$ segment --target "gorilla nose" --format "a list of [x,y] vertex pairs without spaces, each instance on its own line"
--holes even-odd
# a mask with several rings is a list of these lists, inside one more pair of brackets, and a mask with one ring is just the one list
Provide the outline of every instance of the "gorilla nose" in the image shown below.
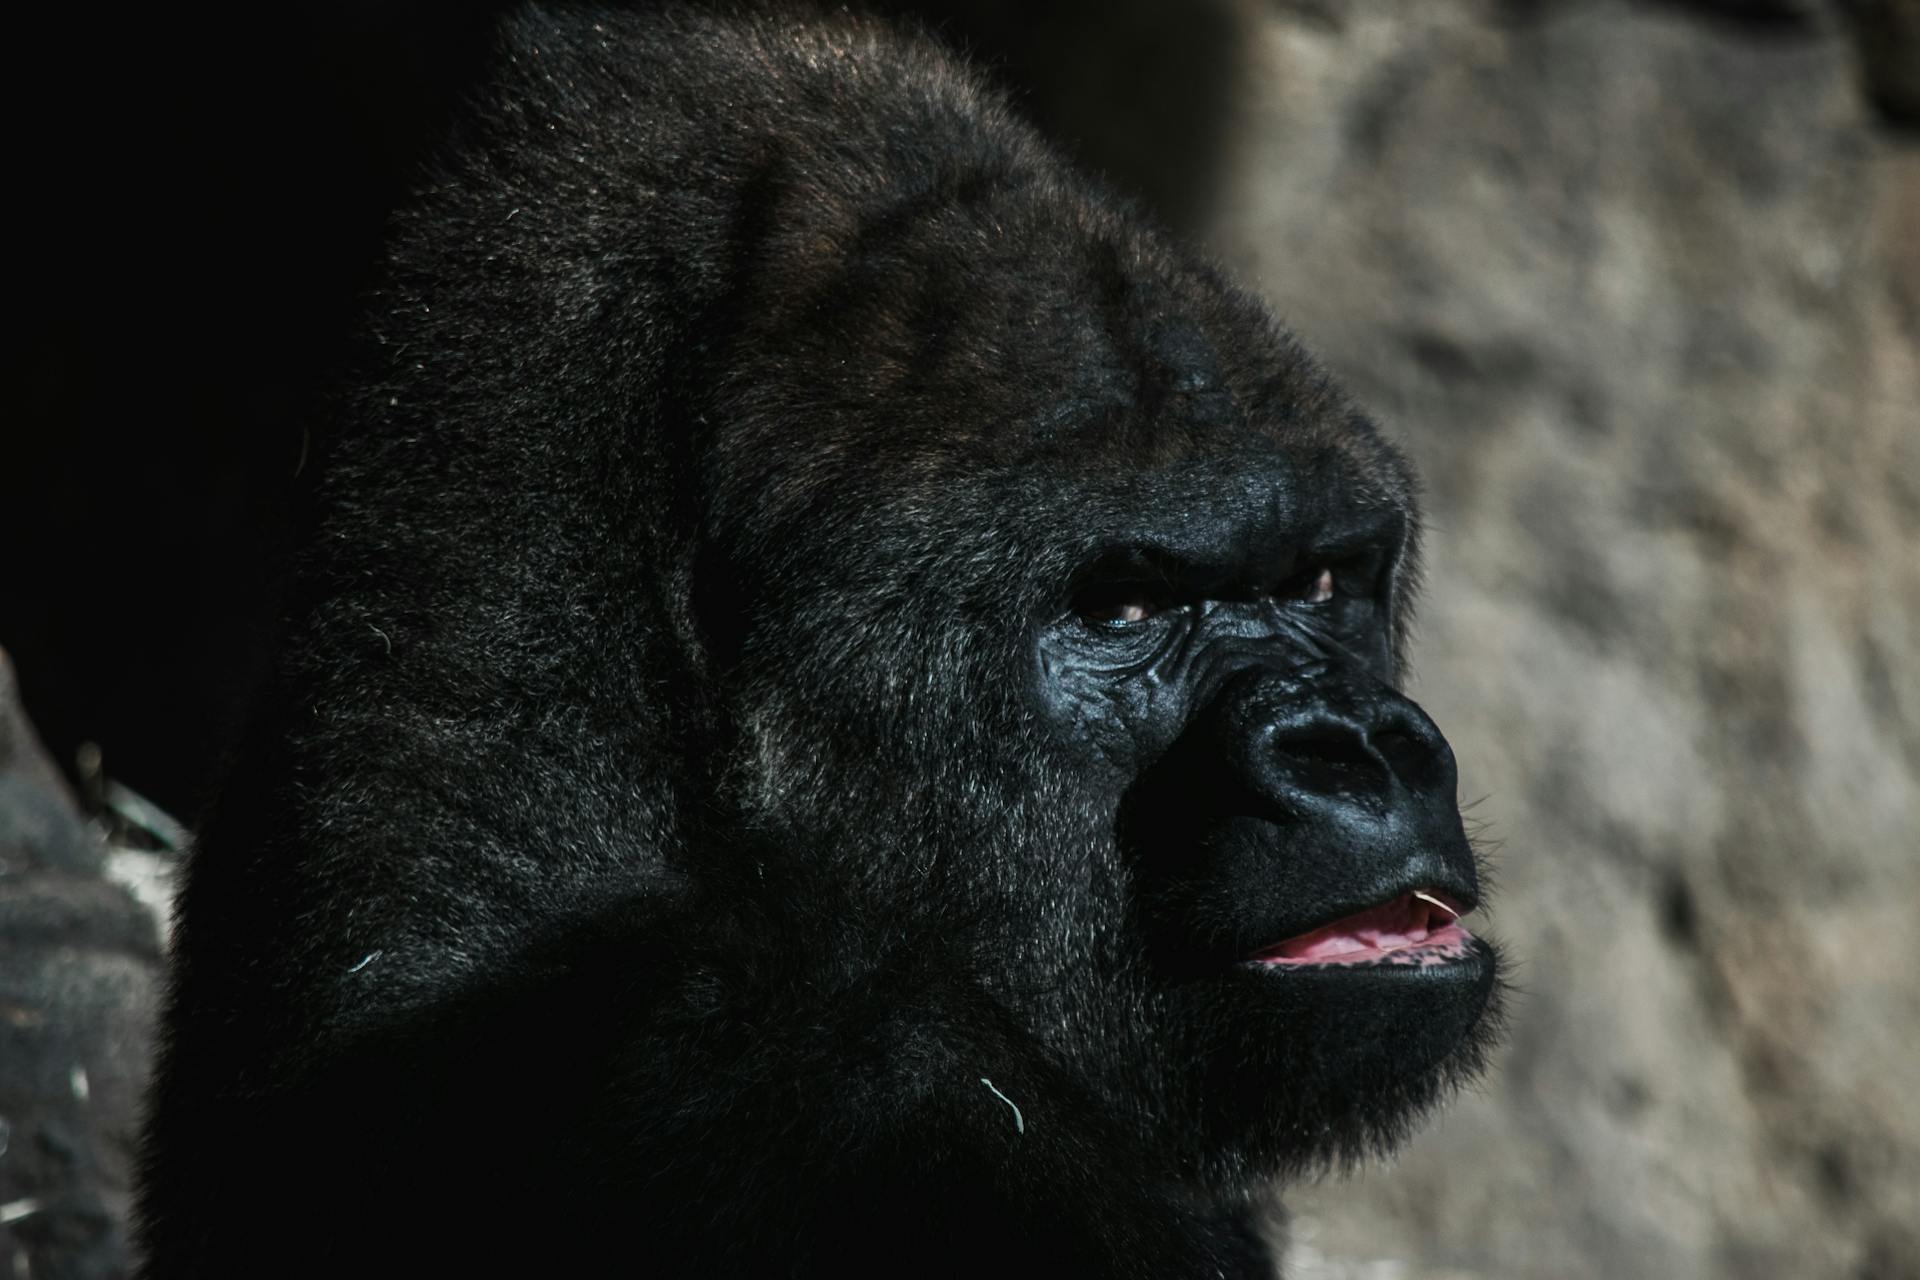
[[1344,707],[1298,706],[1256,718],[1262,721],[1244,741],[1243,767],[1254,786],[1285,806],[1290,798],[1339,796],[1353,798],[1374,794],[1384,799],[1398,792],[1452,794],[1455,780],[1452,752],[1431,721],[1412,703],[1383,687],[1375,696],[1357,700]]

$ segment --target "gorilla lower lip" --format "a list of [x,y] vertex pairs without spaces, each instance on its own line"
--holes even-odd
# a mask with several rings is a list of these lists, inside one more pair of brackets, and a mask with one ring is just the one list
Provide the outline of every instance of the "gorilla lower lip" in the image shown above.
[[1456,923],[1461,912],[1430,890],[1415,890],[1256,952],[1250,959],[1271,966],[1333,966],[1383,963],[1426,966],[1443,964],[1466,957],[1472,935]]

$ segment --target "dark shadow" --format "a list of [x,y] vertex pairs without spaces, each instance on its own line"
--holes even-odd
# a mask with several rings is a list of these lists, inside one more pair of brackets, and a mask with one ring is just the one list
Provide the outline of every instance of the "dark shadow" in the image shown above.
[[37,122],[14,135],[16,314],[30,319],[0,419],[0,642],[16,660],[24,701],[55,758],[70,770],[81,742],[101,744],[105,770],[178,814],[191,814],[265,653],[261,642],[320,419],[314,391],[342,347],[390,210],[483,42],[486,5],[318,3],[173,10],[41,6],[18,36],[12,119]]

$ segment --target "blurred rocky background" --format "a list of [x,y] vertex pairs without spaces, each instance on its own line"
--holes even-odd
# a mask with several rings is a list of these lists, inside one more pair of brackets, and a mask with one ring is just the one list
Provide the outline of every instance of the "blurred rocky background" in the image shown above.
[[[994,66],[1045,129],[1180,231],[1201,237],[1313,345],[1416,458],[1428,481],[1427,585],[1414,691],[1451,736],[1499,875],[1487,926],[1513,954],[1512,1037],[1496,1071],[1388,1164],[1291,1191],[1289,1274],[1308,1280],[1408,1277],[1920,1277],[1920,458],[1920,0],[873,0],[926,21]],[[145,15],[105,40],[97,16],[38,13],[19,37],[34,67],[10,86],[25,131],[21,311],[36,320],[0,426],[0,634],[20,681],[0,680],[0,1278],[123,1275],[129,1139],[158,967],[156,917],[178,836],[160,811],[194,812],[260,657],[259,633],[318,430],[309,389],[342,340],[384,217],[478,46],[482,5],[342,2]]]
[[1920,144],[1920,4],[1903,7],[1903,36],[1820,4],[1683,7],[1358,1],[1265,8],[1250,22],[1243,104],[1218,202],[1217,243],[1414,454],[1427,480],[1431,534],[1414,692],[1450,736],[1499,863],[1492,929],[1516,956],[1512,1041],[1495,1076],[1420,1137],[1397,1165],[1294,1198],[1305,1247],[1348,1264],[1324,1275],[1559,1277],[1920,1277],[1920,932],[1908,923],[1920,909]]

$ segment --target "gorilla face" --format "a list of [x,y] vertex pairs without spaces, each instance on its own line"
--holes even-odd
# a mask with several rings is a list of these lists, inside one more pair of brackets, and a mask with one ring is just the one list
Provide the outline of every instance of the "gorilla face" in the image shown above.
[[[1135,528],[1078,576],[1070,610],[1040,632],[1041,702],[1051,723],[1079,746],[1091,817],[1115,837],[1114,859],[1130,890],[1125,917],[1140,1005],[1156,1013],[1147,1035],[1166,1048],[1167,1078],[1155,1095],[1184,1098],[1205,1151],[1283,1165],[1392,1135],[1406,1105],[1424,1099],[1453,1064],[1470,1057],[1493,977],[1492,953],[1455,922],[1477,903],[1476,872],[1455,805],[1455,771],[1448,745],[1424,713],[1392,687],[1391,620],[1410,529],[1407,510],[1356,501],[1337,454],[1293,458],[1282,449],[1263,459],[1240,459],[1184,496],[1185,530]],[[1319,1141],[1302,1150],[1297,1134],[1318,1131]]]
[[609,1249],[694,1274],[1003,1269],[1010,1258],[1088,1275],[1266,1274],[1248,1195],[1261,1180],[1388,1141],[1483,1053],[1495,980],[1493,952],[1456,922],[1477,900],[1447,744],[1394,684],[1407,627],[1417,520],[1405,464],[1260,306],[1078,177],[938,49],[844,17],[802,24],[665,5],[628,13],[532,9],[507,21],[493,73],[396,230],[335,430],[321,441],[313,531],[293,576],[283,653],[192,859],[174,939],[175,982],[147,1140],[141,1207],[152,1276],[344,1273],[365,1268],[352,1239],[313,1241],[312,1205],[379,1241],[394,1274],[597,1271]]
[[[1358,1152],[1394,1139],[1444,1084],[1479,1066],[1495,982],[1494,953],[1457,921],[1477,904],[1476,868],[1456,809],[1454,760],[1436,726],[1393,686],[1408,618],[1417,519],[1406,465],[1257,306],[1122,220],[1077,214],[1063,225],[1050,194],[1015,185],[889,217],[887,261],[836,260],[819,286],[757,301],[756,316],[806,315],[808,356],[754,369],[750,402],[718,405],[710,417],[729,423],[708,481],[718,552],[694,585],[725,601],[704,611],[744,739],[733,792],[752,829],[863,897],[848,908],[903,950],[931,952],[998,997],[1177,1164],[1223,1184]],[[831,443],[794,459],[768,445],[790,403],[833,405]],[[938,324],[901,315],[915,291],[939,293]],[[951,279],[954,242],[990,248]],[[886,353],[880,368],[833,359],[842,350]]]

